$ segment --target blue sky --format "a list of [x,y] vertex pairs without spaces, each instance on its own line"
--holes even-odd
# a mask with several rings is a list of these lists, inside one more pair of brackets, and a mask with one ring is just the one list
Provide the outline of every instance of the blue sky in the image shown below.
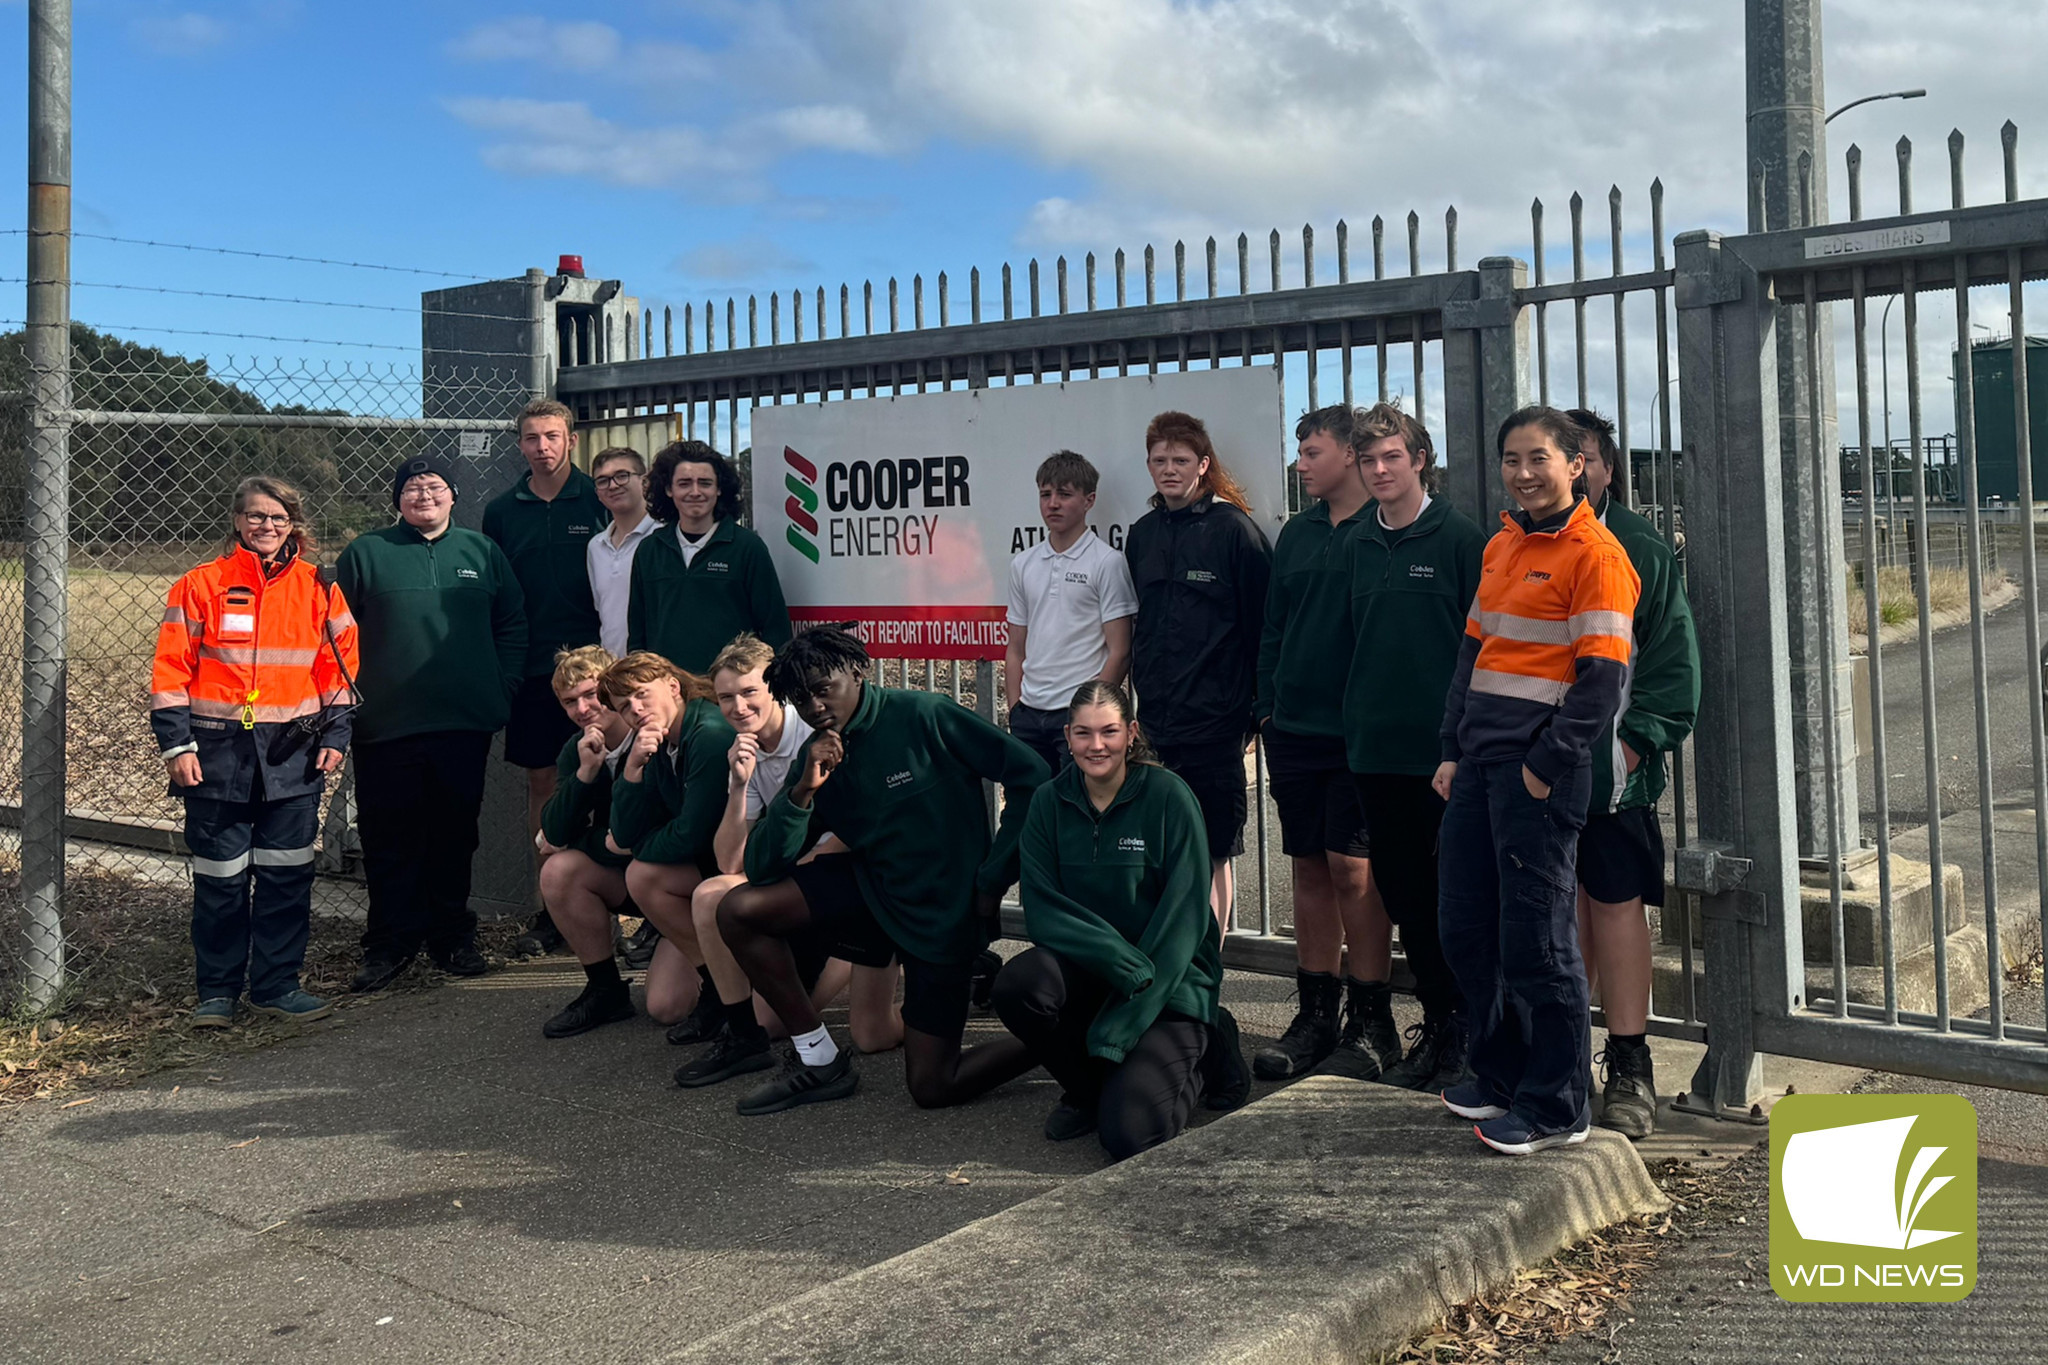
[[[662,0],[583,5],[277,0],[76,0],[74,70],[77,231],[506,277],[570,250],[655,305],[761,291],[903,277],[907,326],[910,275],[985,269],[1043,256],[1049,301],[1053,256],[1085,254],[1159,243],[1164,276],[1174,237],[1200,238],[1250,230],[1257,263],[1267,228],[1282,228],[1290,281],[1299,280],[1300,225],[1318,224],[1325,280],[1335,275],[1327,232],[1348,215],[1362,260],[1367,220],[1384,212],[1398,270],[1407,209],[1422,212],[1425,270],[1441,267],[1443,206],[1459,203],[1462,263],[1501,249],[1527,256],[1527,204],[1538,194],[1550,205],[1551,271],[1565,274],[1563,203],[1574,188],[1587,193],[1592,269],[1606,271],[1606,187],[1627,193],[1629,269],[1648,266],[1646,186],[1665,177],[1668,229],[1740,226],[1740,0],[1649,7],[1632,0],[1458,0],[1043,0],[1031,6],[952,0]],[[1833,165],[1851,137],[1879,149],[1907,131],[1923,146],[1922,202],[1941,188],[1940,139],[1955,125],[1972,135],[1974,191],[1995,194],[1997,124],[2041,110],[2031,63],[2048,36],[2040,8],[1953,0],[1935,31],[1912,0],[1831,5],[1826,50],[1831,98],[1924,84],[1928,100],[1870,106],[1837,123]],[[386,352],[184,338],[178,349],[403,356],[416,339],[416,294],[436,279],[123,246],[81,238],[74,312],[83,319],[395,346]],[[259,304],[107,290],[87,282],[243,292],[373,307]],[[0,71],[24,69],[25,4],[0,0]],[[23,140],[17,131],[0,155],[7,224],[22,222]],[[5,286],[0,317],[19,317],[19,286]]]

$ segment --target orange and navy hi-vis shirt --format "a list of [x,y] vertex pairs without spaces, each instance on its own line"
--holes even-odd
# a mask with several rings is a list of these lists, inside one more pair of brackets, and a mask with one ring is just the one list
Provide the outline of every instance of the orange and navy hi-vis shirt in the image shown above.
[[[176,792],[225,800],[278,799],[319,790],[322,776],[311,769],[316,746],[301,745],[279,766],[268,762],[270,743],[280,725],[355,701],[336,653],[352,678],[357,668],[357,628],[341,590],[322,582],[314,564],[298,559],[267,567],[245,547],[189,571],[170,590],[155,649],[151,686],[151,725],[164,759],[195,751],[201,761],[202,783]],[[333,719],[317,747],[346,749],[350,720],[344,711]]]
[[1521,761],[1542,781],[1552,785],[1586,759],[1594,740],[1626,701],[1632,650],[1632,621],[1641,583],[1624,549],[1582,497],[1569,511],[1532,525],[1524,513],[1502,514],[1503,527],[1488,544],[1440,734],[1444,760]]

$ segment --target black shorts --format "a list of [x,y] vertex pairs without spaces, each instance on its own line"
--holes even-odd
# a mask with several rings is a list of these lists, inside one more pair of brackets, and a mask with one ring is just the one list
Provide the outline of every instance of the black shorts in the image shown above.
[[1364,817],[1341,738],[1292,735],[1269,725],[1263,732],[1269,786],[1281,823],[1283,853],[1291,857],[1310,857],[1327,852],[1360,858],[1370,857],[1370,846]]
[[504,758],[509,764],[528,769],[554,769],[564,746],[576,731],[552,689],[551,674],[525,679],[513,700],[511,713],[505,728]]
[[907,1028],[937,1037],[957,1040],[963,1036],[970,1009],[972,963],[934,964],[905,954],[875,918],[861,890],[850,855],[836,854],[816,858],[792,869],[791,878],[805,898],[814,935],[831,945],[831,954],[859,966],[886,967],[893,959],[902,963],[904,994],[902,1016]]
[[1243,745],[1237,740],[1157,745],[1162,765],[1182,779],[1192,790],[1201,809],[1211,859],[1236,857],[1244,852],[1243,834],[1248,812],[1248,784],[1245,773]]
[[1664,905],[1665,871],[1664,840],[1655,808],[1638,807],[1610,813],[1590,812],[1578,838],[1577,880],[1592,899],[1609,904],[1622,904],[1640,896],[1646,905]]

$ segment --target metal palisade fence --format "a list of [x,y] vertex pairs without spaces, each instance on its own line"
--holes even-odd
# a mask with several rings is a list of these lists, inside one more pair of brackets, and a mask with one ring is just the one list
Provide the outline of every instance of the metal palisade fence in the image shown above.
[[[898,394],[1254,365],[1280,368],[1292,408],[1393,397],[1427,418],[1446,461],[1445,495],[1485,522],[1502,503],[1492,433],[1527,401],[1571,401],[1612,413],[1626,457],[1622,489],[1679,551],[1700,624],[1707,698],[1664,805],[1674,889],[1655,921],[1655,1032],[1710,1042],[1690,1103],[1733,1116],[1756,1098],[1760,1050],[2037,1089],[2048,1088],[2048,1039],[2038,1018],[2012,1015],[2004,983],[2040,951],[2048,818],[2025,334],[2028,284],[2048,274],[2048,206],[2019,199],[2015,136],[2007,129],[2004,203],[1964,208],[1961,139],[1953,146],[1951,208],[1914,213],[1904,149],[1898,214],[1867,220],[1852,149],[1849,223],[1762,221],[1746,236],[1667,235],[1660,184],[1632,225],[1619,189],[1608,195],[1604,251],[1587,252],[1586,202],[1568,200],[1569,253],[1547,243],[1544,205],[1531,205],[1527,254],[1461,263],[1455,210],[1426,261],[1419,215],[1392,246],[1381,219],[1357,247],[1348,226],[1138,253],[934,278],[612,312],[605,286],[531,272],[470,321],[520,344],[447,345],[463,317],[423,319],[439,343],[425,364],[200,361],[122,340],[117,326],[73,330],[69,394],[0,412],[0,534],[23,573],[0,574],[0,686],[20,697],[23,664],[51,651],[24,609],[30,565],[61,566],[67,715],[62,756],[40,767],[0,757],[0,842],[61,807],[68,892],[59,902],[31,874],[8,900],[6,990],[31,1002],[53,1000],[94,932],[95,888],[183,888],[175,815],[145,724],[149,649],[166,584],[218,542],[233,480],[262,468],[306,486],[326,555],[388,514],[388,470],[402,453],[434,447],[497,479],[511,457],[508,415],[529,392],[552,391],[577,409],[589,450],[626,431],[700,437],[739,455],[760,405],[857,402]],[[1994,295],[2010,323],[2020,489],[1994,517],[1978,495],[1979,403],[1959,402],[1953,433],[1934,431],[1923,352],[1954,334],[1957,393],[1973,394],[1974,314]],[[1241,966],[1291,971],[1289,882],[1256,758],[1253,849],[1227,958]],[[28,530],[31,430],[38,420],[68,432],[70,538],[56,549]],[[1879,295],[1900,300],[1907,435],[1893,456],[1870,387],[1868,314]],[[886,682],[936,688],[1001,715],[995,669],[912,659],[881,664]],[[345,781],[334,794],[322,844],[323,905],[356,907]],[[603,324],[553,335],[543,303],[560,292]],[[0,351],[0,389],[42,392],[19,347]]]

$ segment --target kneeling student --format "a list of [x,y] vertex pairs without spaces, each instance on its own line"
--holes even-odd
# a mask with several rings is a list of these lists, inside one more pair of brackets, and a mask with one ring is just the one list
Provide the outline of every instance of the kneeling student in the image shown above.
[[652,653],[635,651],[605,670],[603,693],[635,730],[613,790],[609,847],[632,856],[625,878],[632,899],[663,934],[645,977],[646,1009],[658,1022],[677,1024],[705,997],[716,998],[697,946],[691,915],[691,897],[701,879],[717,873],[712,841],[724,802],[726,760],[734,735],[710,698],[709,684]]
[[551,680],[553,693],[576,731],[559,752],[554,790],[542,810],[536,844],[543,857],[539,884],[547,912],[587,974],[586,990],[542,1026],[546,1038],[565,1038],[634,1016],[635,1010],[613,954],[613,917],[628,901],[625,870],[631,859],[607,846],[614,780],[635,731],[623,715],[606,706],[599,682],[615,658],[599,645],[559,651]]
[[[763,1114],[852,1095],[859,1076],[817,1017],[792,955],[791,941],[814,933],[870,960],[893,953],[904,969],[905,1080],[921,1108],[961,1103],[1029,1069],[1034,1063],[1013,1037],[962,1050],[976,960],[998,929],[1001,894],[1016,877],[1018,833],[1033,793],[1049,776],[1046,765],[1031,749],[946,696],[881,687],[863,680],[868,657],[852,633],[825,625],[804,631],[783,648],[766,674],[772,691],[814,727],[788,782],[767,807],[746,842],[747,885],[731,890],[718,910],[720,933],[758,992],[786,1024],[796,1054],[787,1070],[739,1101],[740,1114]],[[851,852],[801,863],[816,828],[829,828]],[[1003,816],[992,840],[984,813],[982,781],[1005,787]]]
[[1447,803],[1439,831],[1439,925],[1443,951],[1457,978],[1470,1019],[1469,1079],[1443,1089],[1442,1100],[1497,1151],[1522,1154],[1584,1140],[1589,1126],[1589,991],[1576,933],[1574,885],[1577,845],[1591,793],[1589,746],[1613,718],[1627,685],[1639,579],[1624,550],[1574,488],[1583,468],[1579,429],[1562,411],[1538,405],[1512,413],[1497,432],[1503,485],[1518,507],[1488,544],[1441,725],[1442,759],[1432,784]]
[[[790,769],[813,730],[794,710],[775,699],[764,678],[776,651],[751,633],[742,633],[712,663],[711,679],[719,710],[737,733],[729,753],[728,797],[713,841],[721,874],[699,883],[691,901],[697,940],[716,988],[712,996],[722,1013],[711,1049],[676,1072],[677,1084],[691,1089],[770,1067],[770,1028],[780,1022],[756,999],[746,975],[718,935],[717,910],[729,891],[746,883],[743,865],[747,834],[784,784]],[[814,943],[798,950],[814,1008],[821,1009],[850,984],[849,1029],[856,1049],[870,1054],[900,1046],[904,1026],[894,998],[897,971],[892,962],[853,965],[827,954],[828,945]],[[801,860],[845,855],[845,846],[827,833]]]
[[1032,947],[1011,960],[995,980],[994,1005],[1004,1024],[1061,1084],[1065,1093],[1045,1124],[1046,1137],[1059,1142],[1096,1131],[1111,1159],[1121,1160],[1171,1139],[1183,1129],[1201,1089],[1201,1064],[1222,978],[1219,926],[1210,906],[1208,849],[1201,809],[1187,784],[1158,764],[1135,721],[1130,696],[1117,685],[1094,680],[1073,694],[1066,734],[1073,762],[1034,796],[1022,838],[1021,897]]

